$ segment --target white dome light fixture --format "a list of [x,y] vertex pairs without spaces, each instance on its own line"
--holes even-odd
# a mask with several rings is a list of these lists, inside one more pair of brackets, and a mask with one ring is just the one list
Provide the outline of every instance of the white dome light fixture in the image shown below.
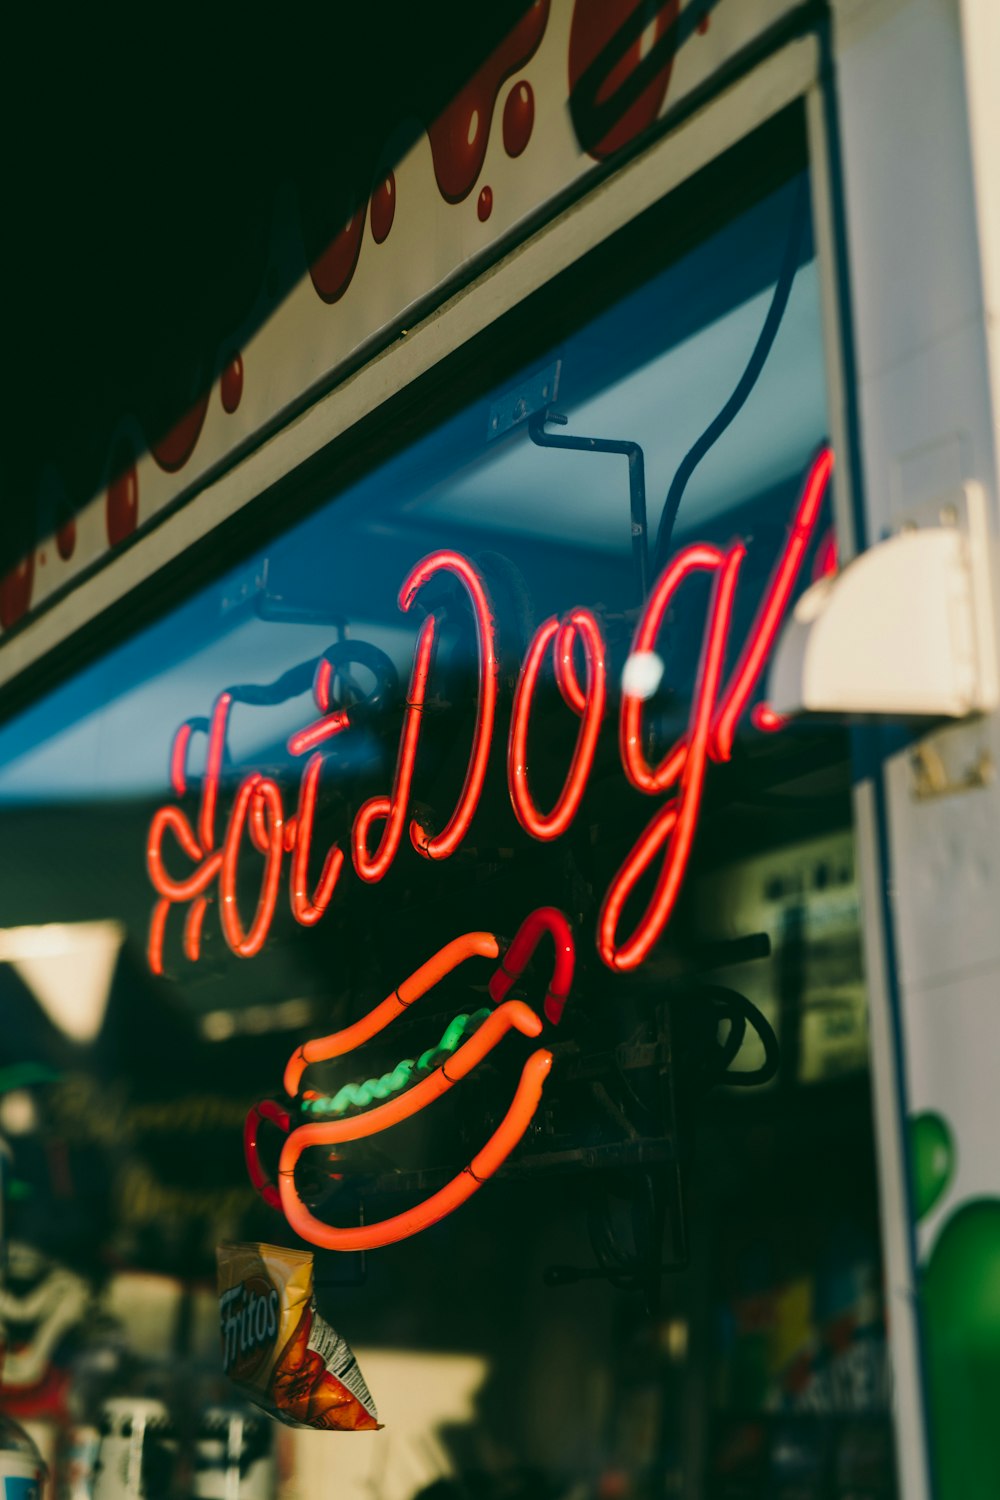
[[768,701],[778,714],[879,715],[900,718],[958,718],[995,709],[1000,703],[996,625],[996,541],[990,532],[985,492],[979,484],[970,483],[901,523],[897,531],[850,561],[841,572],[819,580],[801,596],[779,639],[768,678]]

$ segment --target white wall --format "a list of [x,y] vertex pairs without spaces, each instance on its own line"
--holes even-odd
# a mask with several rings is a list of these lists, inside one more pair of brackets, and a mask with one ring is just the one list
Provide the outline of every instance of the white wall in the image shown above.
[[[963,481],[978,480],[988,493],[994,527],[997,515],[996,375],[996,334],[988,335],[983,279],[995,308],[998,266],[981,261],[980,243],[995,258],[1000,184],[988,141],[970,145],[970,99],[997,146],[996,89],[1000,11],[994,0],[969,0],[961,6],[969,31],[964,53],[959,0],[835,0],[836,63],[857,381],[863,495],[869,544],[909,510],[942,499]],[[906,1136],[903,1114],[938,1111],[950,1125],[957,1146],[957,1169],[944,1197],[918,1228],[917,1257],[925,1262],[942,1222],[968,1197],[1000,1194],[1000,1158],[996,1150],[995,1064],[1000,1058],[1000,781],[929,800],[917,800],[910,746],[885,762],[887,848],[879,847],[878,785],[858,788],[859,839],[868,856],[869,966],[876,980],[883,956],[877,927],[882,879],[887,881],[900,1010],[903,1076],[896,1079],[887,994],[876,1044],[877,1103],[885,1201],[890,1313],[896,1369],[901,1491],[909,1500],[928,1494],[914,1310],[918,1284],[900,1187]],[[981,755],[1000,765],[1000,727],[996,715],[937,733],[932,740],[956,784]]]

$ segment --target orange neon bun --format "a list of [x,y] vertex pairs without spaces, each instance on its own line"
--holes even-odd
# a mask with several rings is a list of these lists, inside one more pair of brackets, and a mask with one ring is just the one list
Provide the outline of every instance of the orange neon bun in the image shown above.
[[297,1048],[287,1064],[284,1076],[284,1090],[291,1098],[298,1093],[303,1072],[308,1065],[341,1056],[356,1049],[371,1039],[469,957],[497,958],[500,944],[491,933],[472,931],[447,944],[400,985],[393,993],[357,1022],[326,1037],[312,1040]]
[[552,1053],[540,1048],[525,1063],[515,1094],[507,1113],[495,1132],[468,1166],[441,1189],[413,1208],[386,1220],[350,1228],[341,1228],[325,1224],[312,1215],[298,1196],[291,1171],[286,1169],[285,1157],[291,1145],[291,1137],[283,1152],[279,1177],[281,1206],[290,1226],[304,1239],[321,1248],[343,1251],[371,1250],[405,1239],[437,1223],[467,1201],[503,1163],[524,1135],[537,1109],[552,1060]]

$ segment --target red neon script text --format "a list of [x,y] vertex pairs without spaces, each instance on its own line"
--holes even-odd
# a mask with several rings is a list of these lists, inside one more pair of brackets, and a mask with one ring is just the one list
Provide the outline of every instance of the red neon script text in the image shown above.
[[[824,447],[809,470],[789,529],[742,645],[733,647],[730,628],[746,549],[738,542],[724,550],[701,542],[681,549],[656,581],[632,638],[632,656],[654,653],[670,604],[698,573],[710,583],[696,682],[685,732],[654,764],[649,761],[642,696],[627,685],[620,696],[618,756],[624,776],[638,793],[664,800],[622,862],[601,904],[596,937],[600,957],[613,970],[631,970],[642,963],[664,932],[680,891],[698,824],[708,762],[730,760],[737,725],[750,706],[813,541],[833,466],[833,452]],[[312,847],[320,784],[328,751],[352,726],[352,710],[331,709],[331,666],[324,658],[316,669],[312,690],[319,716],[288,739],[289,754],[304,758],[295,810],[287,817],[278,782],[251,771],[235,791],[221,839],[217,827],[232,694],[220,693],[209,721],[192,719],[179,726],[170,754],[170,783],[178,800],[197,790],[199,802],[194,822],[176,801],[157,809],[150,824],[146,864],[157,898],[150,924],[148,955],[152,971],[161,973],[171,907],[187,905],[182,948],[191,961],[199,957],[205,920],[216,899],[222,936],[234,954],[250,958],[262,948],[275,917],[285,855],[291,855],[289,902],[294,921],[310,927],[328,910],[348,861],[336,842],[314,860]],[[507,781],[513,812],[524,831],[540,841],[566,834],[580,811],[592,772],[607,709],[608,651],[598,620],[591,610],[576,608],[542,622],[529,644],[515,689],[508,740]],[[475,717],[461,792],[439,831],[430,830],[412,808],[419,747],[439,632],[438,615],[428,610],[417,632],[391,789],[362,803],[350,831],[350,862],[361,881],[376,884],[390,871],[407,831],[414,850],[429,860],[449,859],[467,837],[483,792],[496,727],[499,669],[495,622],[486,583],[471,561],[455,551],[438,551],[423,559],[403,582],[398,603],[408,614],[432,580],[443,574],[459,584],[471,617],[477,652]],[[548,660],[559,696],[580,725],[561,789],[549,811],[539,808],[529,777],[531,731],[541,675]],[[261,861],[257,904],[248,927],[237,906],[237,878],[250,846]],[[647,872],[654,887],[629,932],[627,907]],[[200,735],[206,743],[204,772],[195,787],[188,767],[192,744]],[[782,723],[766,704],[757,703],[751,718],[758,729],[773,733]],[[186,860],[186,874],[171,874],[169,861]]]

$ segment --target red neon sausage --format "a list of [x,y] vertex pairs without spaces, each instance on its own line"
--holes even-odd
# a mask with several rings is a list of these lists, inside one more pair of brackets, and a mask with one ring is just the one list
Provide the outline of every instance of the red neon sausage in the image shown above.
[[559,1024],[571,986],[575,965],[575,947],[570,925],[564,914],[554,907],[541,907],[529,914],[523,922],[489,983],[489,994],[494,1003],[504,1000],[546,934],[551,935],[555,949],[553,976],[546,993],[543,1007],[546,1018],[554,1024]]
[[289,1131],[290,1119],[289,1113],[273,1100],[263,1100],[249,1110],[244,1123],[243,1140],[245,1165],[253,1187],[270,1208],[281,1211],[281,1202],[278,1190],[265,1174],[259,1159],[258,1144],[259,1128],[262,1120],[267,1120],[285,1133]]

